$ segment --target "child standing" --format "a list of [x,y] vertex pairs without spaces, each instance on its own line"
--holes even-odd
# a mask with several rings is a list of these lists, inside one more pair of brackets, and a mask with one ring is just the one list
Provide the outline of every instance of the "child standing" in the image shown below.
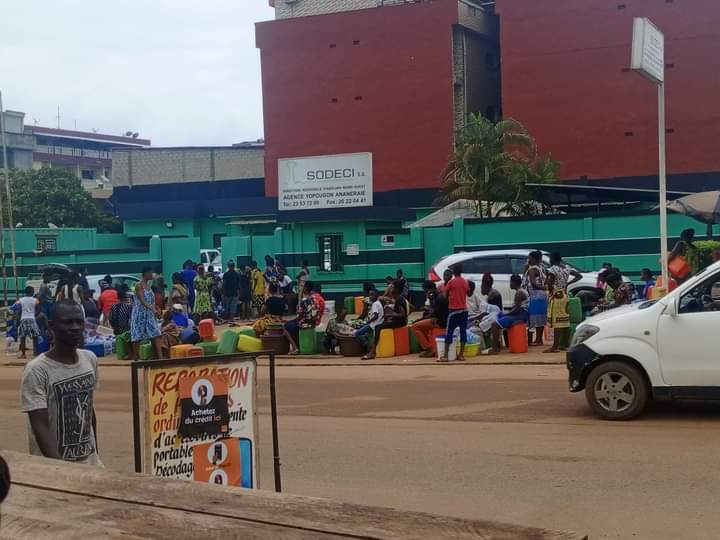
[[34,341],[40,334],[36,319],[36,312],[40,302],[34,296],[34,291],[33,287],[29,286],[25,290],[26,296],[17,301],[20,311],[20,322],[18,328],[19,350],[18,358],[25,359],[27,347],[26,338],[29,337]]

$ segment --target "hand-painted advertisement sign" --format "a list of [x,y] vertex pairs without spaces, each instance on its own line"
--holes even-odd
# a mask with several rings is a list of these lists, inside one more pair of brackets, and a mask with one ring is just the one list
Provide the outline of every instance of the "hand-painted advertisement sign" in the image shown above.
[[176,365],[151,366],[142,369],[139,379],[140,428],[142,472],[164,477],[192,480],[232,486],[257,487],[257,422],[255,405],[256,397],[256,359],[224,359],[199,363],[189,362],[185,364],[179,359]]

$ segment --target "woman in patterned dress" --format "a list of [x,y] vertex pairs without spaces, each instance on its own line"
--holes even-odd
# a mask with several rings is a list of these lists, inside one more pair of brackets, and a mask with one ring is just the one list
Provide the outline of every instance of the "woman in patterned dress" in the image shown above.
[[212,303],[212,290],[214,286],[214,277],[206,273],[203,267],[199,266],[197,270],[198,275],[194,278],[195,299],[195,303],[193,307],[193,312],[203,317],[207,314],[211,315],[213,314]]
[[530,344],[537,346],[543,346],[543,338],[544,328],[547,323],[547,316],[548,302],[545,271],[542,265],[542,253],[539,251],[532,251],[528,257],[528,263],[523,282],[523,288],[528,292],[529,298],[529,314],[528,329],[535,329],[535,342]]
[[135,286],[135,296],[133,300],[130,329],[131,333],[132,351],[132,359],[137,360],[139,356],[139,350],[141,342],[147,340],[151,340],[154,346],[156,358],[162,358],[162,353],[160,337],[161,333],[157,317],[159,312],[155,306],[155,298],[150,283],[153,273],[151,268],[144,268],[142,272],[142,280]]
[[549,300],[548,309],[548,324],[554,330],[553,337],[553,345],[544,352],[549,353],[557,352],[568,346],[570,330],[570,317],[569,313],[567,287],[582,278],[581,274],[565,265],[559,253],[551,253],[550,258],[551,265],[547,272],[547,284]]

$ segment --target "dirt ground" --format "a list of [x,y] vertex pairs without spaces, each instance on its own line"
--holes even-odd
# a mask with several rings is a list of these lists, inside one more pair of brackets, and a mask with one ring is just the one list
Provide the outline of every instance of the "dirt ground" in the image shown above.
[[[713,538],[720,526],[717,510],[716,450],[720,442],[720,406],[687,404],[655,406],[642,418],[630,423],[607,423],[592,418],[582,396],[567,393],[566,371],[563,365],[390,365],[384,364],[283,366],[278,369],[281,456],[285,492],[463,517],[482,518],[587,533],[593,539],[650,539]],[[110,469],[132,471],[131,411],[129,369],[125,366],[103,365],[96,402],[102,459]],[[0,366],[0,448],[27,451],[26,421],[18,410],[18,388],[22,367]],[[272,488],[267,370],[260,368],[261,487]]]

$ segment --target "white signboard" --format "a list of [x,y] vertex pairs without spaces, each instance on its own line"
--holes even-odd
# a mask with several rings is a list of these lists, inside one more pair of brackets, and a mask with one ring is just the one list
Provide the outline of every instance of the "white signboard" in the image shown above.
[[278,160],[278,173],[279,185],[278,204],[279,211],[373,206],[372,153],[356,153],[325,156],[304,157]]
[[661,85],[664,81],[665,68],[664,49],[664,35],[648,18],[635,18],[633,24],[633,34],[631,68],[652,81]]
[[360,248],[359,244],[347,244],[346,249],[346,254],[349,256],[359,256]]

